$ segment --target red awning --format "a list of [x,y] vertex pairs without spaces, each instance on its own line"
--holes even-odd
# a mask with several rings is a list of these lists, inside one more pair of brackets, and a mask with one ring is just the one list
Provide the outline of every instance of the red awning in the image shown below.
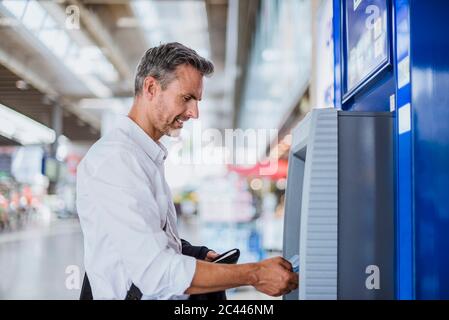
[[235,172],[241,176],[252,177],[266,177],[275,180],[287,177],[288,165],[288,160],[281,159],[276,162],[274,161],[268,162],[258,163],[252,166],[242,166],[228,165],[228,170],[231,172]]

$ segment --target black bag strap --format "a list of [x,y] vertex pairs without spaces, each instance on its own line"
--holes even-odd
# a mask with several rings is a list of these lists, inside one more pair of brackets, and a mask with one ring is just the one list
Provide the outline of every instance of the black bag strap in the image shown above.
[[[93,297],[91,288],[89,280],[87,276],[87,272],[86,274],[85,272],[80,296],[80,300],[93,300]],[[142,294],[139,288],[137,288],[132,282],[132,284],[126,295],[125,300],[141,300],[142,296]]]

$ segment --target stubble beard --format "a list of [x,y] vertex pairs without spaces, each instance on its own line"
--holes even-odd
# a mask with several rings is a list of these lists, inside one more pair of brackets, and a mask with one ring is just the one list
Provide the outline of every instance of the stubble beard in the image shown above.
[[156,107],[159,114],[158,120],[159,124],[163,124],[159,130],[162,134],[171,137],[179,137],[181,132],[181,129],[172,128],[171,126],[175,123],[174,122],[170,123],[166,123],[166,119],[163,118],[163,101],[160,101]]
[[169,128],[169,129],[166,135],[174,138],[178,138],[179,137],[181,133],[181,129],[179,129]]

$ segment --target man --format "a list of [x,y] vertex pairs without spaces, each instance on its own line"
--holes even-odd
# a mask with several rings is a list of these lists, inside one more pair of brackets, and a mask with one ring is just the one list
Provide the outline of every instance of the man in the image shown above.
[[[186,120],[199,118],[198,103],[202,98],[203,76],[213,73],[213,65],[194,51],[178,43],[169,43],[148,50],[142,58],[137,70],[135,81],[135,99],[129,115],[120,120],[118,127],[110,132],[93,145],[78,167],[77,188],[77,206],[84,238],[85,266],[91,284],[93,299],[124,299],[130,289],[138,289],[142,299],[187,299],[189,295],[215,292],[249,284],[260,291],[273,296],[279,296],[295,289],[298,284],[298,277],[292,270],[290,263],[279,257],[260,262],[236,265],[216,264],[208,262],[218,254],[203,247],[193,247],[180,239],[177,231],[175,210],[169,188],[164,177],[163,163],[168,152],[158,141],[163,135],[176,136]],[[187,255],[191,251],[198,259]]]

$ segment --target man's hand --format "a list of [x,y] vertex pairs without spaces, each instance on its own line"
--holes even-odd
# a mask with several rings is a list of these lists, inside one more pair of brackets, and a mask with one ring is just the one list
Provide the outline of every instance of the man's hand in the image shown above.
[[[233,264],[210,263],[205,261],[197,260],[195,273],[189,288],[184,292],[187,294],[196,294],[220,291],[241,286],[253,285],[259,291],[272,296],[280,296],[290,292],[298,287],[298,274],[293,272],[291,264],[280,256],[275,258],[269,259],[257,263]],[[211,260],[219,254],[213,252],[209,252],[206,260]]]
[[205,260],[205,261],[210,262],[214,260],[215,258],[219,256],[219,254],[212,250],[208,252],[206,257]]
[[292,267],[289,262],[281,257],[276,257],[270,259],[264,260],[256,264],[257,265],[257,269],[255,273],[255,282],[252,284],[257,290],[262,292],[271,296],[279,296],[287,294],[298,287],[298,274],[292,272]]

